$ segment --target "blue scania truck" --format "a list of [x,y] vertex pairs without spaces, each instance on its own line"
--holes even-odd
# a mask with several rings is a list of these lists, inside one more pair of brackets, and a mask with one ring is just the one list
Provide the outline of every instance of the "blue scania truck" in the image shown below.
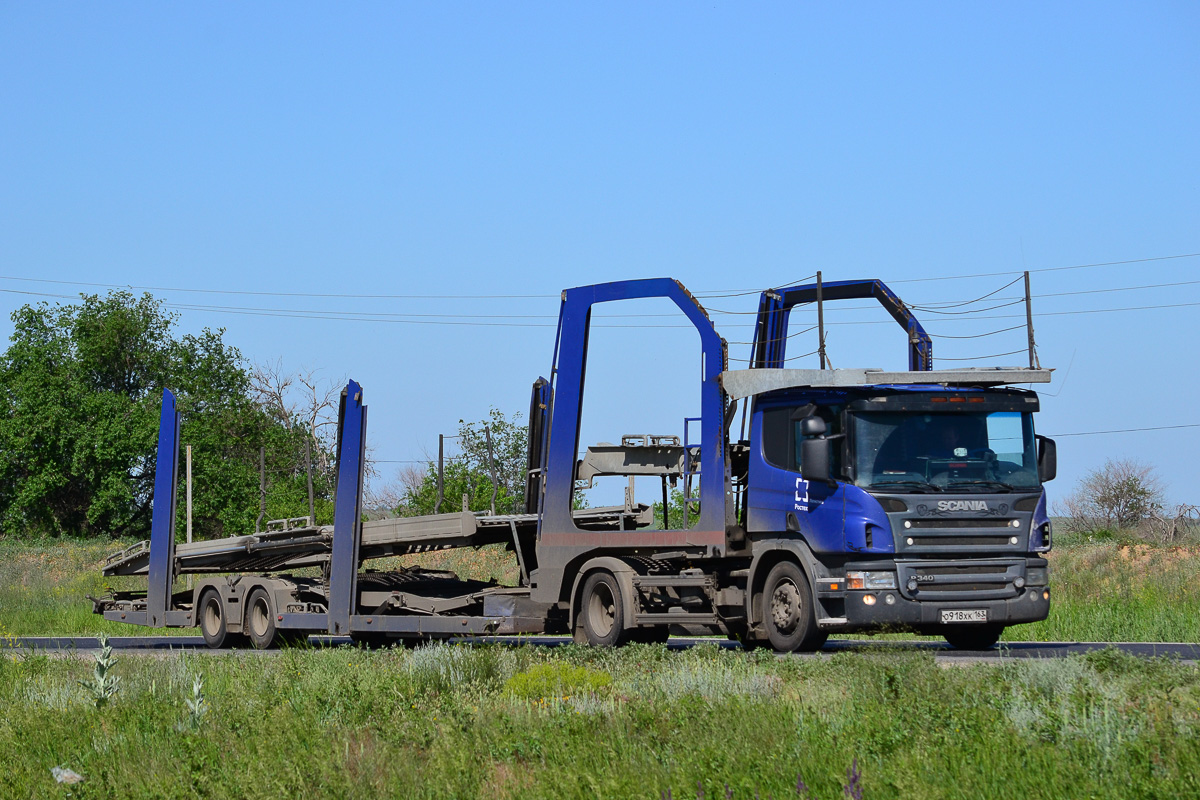
[[[112,555],[103,566],[105,575],[146,575],[147,588],[93,598],[96,613],[140,625],[198,627],[213,648],[243,641],[260,648],[311,634],[342,635],[368,641],[420,640],[507,633],[563,633],[596,647],[665,640],[673,626],[704,630],[781,652],[817,650],[831,633],[906,630],[942,636],[955,648],[991,648],[1006,626],[1046,619],[1051,604],[1046,554],[1052,542],[1044,485],[1055,476],[1055,442],[1034,433],[1039,396],[1019,386],[1049,382],[1050,369],[932,369],[932,341],[907,307],[880,280],[846,281],[772,289],[761,296],[749,369],[729,370],[727,345],[696,298],[674,279],[646,279],[565,289],[549,378],[533,383],[524,514],[459,513],[364,521],[361,514],[367,410],[361,385],[349,382],[340,409],[334,525],[318,526],[311,517],[276,521],[264,532],[189,544],[175,542],[179,418],[170,392],[164,390],[151,539]],[[698,331],[703,351],[698,441],[673,435],[623,437],[620,444],[583,445],[579,438],[591,313],[599,305],[650,296],[670,299]],[[873,297],[906,329],[909,370],[786,368],[789,312],[806,303]],[[500,544],[515,552],[520,578],[505,587],[414,566],[372,569],[372,562],[433,550]],[[577,509],[576,494],[597,476],[662,479],[663,518],[629,494],[621,506]],[[684,512],[668,517],[667,483],[683,484]],[[183,574],[197,577],[190,589],[179,586]]]

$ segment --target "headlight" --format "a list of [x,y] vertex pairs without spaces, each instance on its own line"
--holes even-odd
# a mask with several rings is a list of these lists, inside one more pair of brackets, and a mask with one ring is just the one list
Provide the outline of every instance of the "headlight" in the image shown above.
[[1031,538],[1036,542],[1039,533],[1040,534],[1041,543],[1030,548],[1032,552],[1047,552],[1051,550],[1052,544],[1052,523],[1047,521],[1033,531],[1035,535]]
[[888,571],[852,571],[846,573],[846,588],[852,590],[879,590],[896,588],[896,573]]
[[1026,581],[1029,586],[1044,586],[1048,584],[1049,567],[1031,567],[1026,569]]

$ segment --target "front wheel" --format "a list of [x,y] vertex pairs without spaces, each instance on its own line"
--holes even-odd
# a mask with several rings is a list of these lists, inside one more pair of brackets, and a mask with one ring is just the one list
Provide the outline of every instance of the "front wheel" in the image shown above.
[[769,643],[777,652],[815,651],[821,649],[829,635],[817,629],[813,595],[808,581],[799,565],[789,560],[776,565],[768,573],[761,598],[761,614]]
[[943,635],[947,642],[956,649],[965,650],[987,650],[992,648],[998,641],[1004,628],[1004,625],[980,625],[960,628],[945,629]]

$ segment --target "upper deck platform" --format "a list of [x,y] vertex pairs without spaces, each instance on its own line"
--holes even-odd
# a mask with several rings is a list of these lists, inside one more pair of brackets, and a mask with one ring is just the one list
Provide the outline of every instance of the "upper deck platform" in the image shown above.
[[726,393],[734,400],[783,389],[796,388],[824,388],[890,385],[930,385],[976,387],[989,387],[1020,384],[1050,383],[1053,369],[999,368],[965,368],[941,370],[889,371],[873,368],[832,369],[826,370],[761,368],[723,371],[720,375],[720,381]]

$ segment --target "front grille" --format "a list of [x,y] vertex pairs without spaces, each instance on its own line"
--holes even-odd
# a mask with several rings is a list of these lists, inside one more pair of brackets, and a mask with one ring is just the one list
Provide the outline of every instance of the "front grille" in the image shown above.
[[990,518],[983,519],[916,519],[908,520],[911,529],[995,529],[1008,528],[1012,526],[1012,519]]
[[1009,545],[1009,536],[995,536],[977,535],[975,536],[912,536],[912,547],[925,546],[952,546],[956,545],[969,546],[994,546]]
[[[1021,591],[1013,584],[1017,578],[1024,578],[1024,561],[988,561],[962,565],[943,562],[897,562],[899,586],[902,595],[911,599],[935,601],[999,599],[1014,597]],[[915,589],[909,587],[911,581],[915,581]]]

